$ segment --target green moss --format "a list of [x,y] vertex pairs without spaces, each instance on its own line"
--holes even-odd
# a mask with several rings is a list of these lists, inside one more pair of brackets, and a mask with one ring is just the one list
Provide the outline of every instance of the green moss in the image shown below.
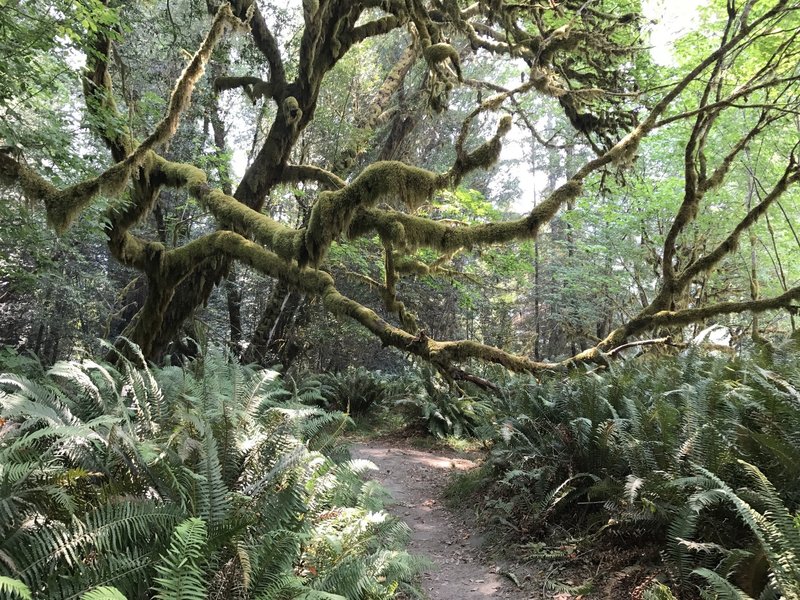
[[502,138],[510,129],[512,125],[512,118],[507,114],[501,118],[494,136],[470,153],[464,153],[462,148],[467,130],[464,128],[457,142],[458,158],[453,166],[446,174],[451,186],[457,186],[466,173],[479,168],[487,169],[497,162],[502,148]]
[[190,164],[167,161],[163,158],[151,152],[149,159],[151,165],[150,169],[157,169],[164,178],[163,184],[176,188],[185,187],[191,187],[207,183],[207,176],[202,170]]
[[200,185],[201,189],[195,191],[199,201],[207,207],[222,225],[233,228],[243,235],[250,235],[259,242],[286,261],[296,260],[303,244],[304,231],[288,227],[250,208],[218,190],[211,190]]
[[407,245],[405,229],[402,223],[395,221],[388,223],[387,231],[386,242],[390,242],[395,247],[403,248]]
[[128,233],[123,233],[113,246],[114,255],[124,264],[144,270],[145,266],[145,242],[134,236]]
[[16,162],[2,165],[4,178],[10,182],[17,182],[20,186],[25,197],[32,202],[41,202],[45,207],[48,225],[54,228],[58,234],[63,233],[86,206],[96,197],[100,190],[100,178],[95,178],[84,181],[60,190],[34,171],[23,165]]
[[54,196],[45,197],[48,223],[59,233],[63,233],[74,220],[99,192],[100,187],[96,178],[68,187]]
[[[409,208],[413,210],[429,199],[437,188],[441,187],[443,182],[435,173],[396,161],[384,161],[370,165],[348,186],[338,191],[321,193],[312,211],[305,237],[305,244],[310,262],[315,265],[319,265],[333,240],[350,229],[351,222],[358,209],[372,206],[382,199],[399,199]],[[393,241],[395,236],[400,236],[403,232],[395,226],[389,225],[386,233]]]
[[428,64],[432,66],[450,59],[452,62],[459,81],[463,80],[462,76],[458,51],[451,45],[447,43],[437,43],[429,46],[422,52]]
[[568,181],[551,193],[549,197],[533,210],[526,219],[529,228],[531,232],[535,233],[541,225],[548,222],[566,202],[579,196],[582,190],[582,186],[580,182],[574,179]]
[[289,96],[283,100],[282,108],[284,117],[288,125],[293,125],[300,121],[303,113],[296,98],[292,96]]
[[406,256],[397,256],[394,262],[395,268],[397,272],[407,275],[424,276],[428,275],[432,272],[429,266],[422,262]]

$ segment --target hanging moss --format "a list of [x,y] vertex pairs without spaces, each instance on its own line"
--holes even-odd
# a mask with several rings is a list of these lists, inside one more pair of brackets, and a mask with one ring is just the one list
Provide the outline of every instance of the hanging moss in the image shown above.
[[147,151],[156,144],[165,142],[176,132],[180,116],[189,105],[195,87],[203,73],[216,45],[230,29],[246,31],[248,26],[233,15],[231,4],[225,3],[218,9],[208,33],[199,48],[178,79],[170,97],[166,115],[156,126],[152,134],[141,144]]
[[543,202],[532,210],[526,219],[530,232],[536,232],[540,226],[549,221],[557,212],[561,207],[569,201],[579,196],[582,190],[582,184],[577,180],[571,179],[551,193],[549,197]]
[[560,98],[566,94],[567,90],[562,84],[555,73],[540,66],[531,68],[530,79],[536,89],[543,94],[556,98]]
[[386,310],[397,315],[403,329],[408,332],[416,334],[419,329],[416,316],[409,312],[406,308],[404,303],[398,299],[396,288],[398,280],[398,274],[395,263],[397,257],[393,250],[392,243],[386,243],[384,248],[385,264],[385,285],[381,289],[381,294]]
[[431,45],[424,49],[423,54],[428,64],[432,67],[449,59],[451,60],[458,79],[459,81],[463,81],[458,51],[451,45],[447,43],[438,43]]
[[452,186],[458,185],[465,174],[477,169],[487,169],[494,165],[499,158],[502,147],[502,138],[510,129],[512,125],[511,116],[507,115],[501,118],[494,136],[470,153],[459,152],[467,130],[463,130],[458,143],[459,156],[447,175]]
[[48,224],[60,234],[64,232],[74,220],[99,192],[100,188],[98,180],[89,180],[69,187],[52,196],[46,196],[44,200],[46,207]]
[[5,183],[13,185],[18,184],[29,202],[43,204],[46,211],[48,225],[54,228],[58,234],[63,233],[86,206],[97,196],[101,188],[101,178],[93,178],[62,189],[57,188],[36,172],[5,154],[0,154],[0,176]]
[[[95,178],[87,180],[60,190],[26,167],[9,158],[15,164],[13,178],[19,182],[26,196],[35,201],[40,201],[45,205],[48,223],[59,233],[65,231],[82,210],[101,192],[111,197],[120,195],[127,185],[132,173],[141,173],[145,178],[149,177],[154,160],[151,148],[156,144],[165,142],[176,130],[180,115],[189,104],[194,87],[202,74],[215,45],[230,27],[243,28],[243,24],[233,16],[229,3],[221,7],[205,40],[178,80],[170,98],[168,112],[149,137],[128,156]],[[182,175],[190,185],[198,179],[197,172],[190,172],[190,167],[182,166]],[[110,88],[110,78],[106,83]],[[104,79],[109,78],[104,72]]]
[[[443,186],[444,180],[435,173],[396,161],[385,161],[371,164],[348,186],[338,191],[321,193],[312,210],[305,236],[305,243],[310,263],[318,266],[327,252],[330,243],[349,228],[354,215],[359,208],[372,206],[382,199],[400,200],[412,211],[431,197],[435,190]],[[402,233],[395,228],[389,235],[397,235]]]
[[420,261],[407,256],[395,256],[394,265],[396,271],[405,275],[424,276],[431,274],[431,268],[426,264]]
[[287,124],[292,126],[299,122],[303,113],[296,98],[290,95],[289,97],[285,98],[282,105],[283,114]]
[[117,259],[125,265],[132,266],[144,272],[148,265],[145,260],[147,244],[148,243],[126,232],[113,235],[109,241],[109,245],[112,252]]

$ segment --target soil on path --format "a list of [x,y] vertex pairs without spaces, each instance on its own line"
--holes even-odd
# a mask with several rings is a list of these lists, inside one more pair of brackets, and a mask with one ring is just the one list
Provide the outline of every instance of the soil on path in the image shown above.
[[440,450],[432,451],[418,450],[394,439],[389,441],[377,440],[355,444],[351,449],[352,457],[371,460],[379,469],[372,476],[392,494],[393,502],[388,509],[405,520],[413,531],[409,551],[428,558],[434,565],[422,575],[422,588],[431,600],[451,600],[500,598],[518,600],[531,597],[503,575],[501,567],[482,560],[480,551],[481,539],[478,533],[470,528],[463,516],[456,515],[444,506],[441,494],[450,474],[457,470],[468,470],[478,466],[474,462]]

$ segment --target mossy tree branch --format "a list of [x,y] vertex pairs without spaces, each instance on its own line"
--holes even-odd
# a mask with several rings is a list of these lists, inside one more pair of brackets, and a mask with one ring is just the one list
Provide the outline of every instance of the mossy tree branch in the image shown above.
[[[722,259],[736,248],[741,234],[757,222],[762,216],[766,215],[768,210],[789,188],[793,184],[800,181],[800,168],[796,155],[792,153],[787,167],[781,177],[775,185],[758,204],[754,206],[736,226],[727,237],[710,252],[687,265],[676,282],[677,290],[683,290],[696,278],[702,273],[706,273],[713,269]],[[799,146],[794,146],[796,151]]]
[[214,88],[217,92],[234,89],[242,88],[247,96],[255,104],[260,98],[268,98],[273,99],[277,104],[281,101],[282,89],[278,86],[272,83],[253,76],[242,76],[238,77],[226,76],[221,76],[214,79]]
[[281,179],[281,183],[296,183],[312,181],[317,183],[327,190],[337,190],[346,186],[346,182],[334,173],[313,165],[288,165],[283,168]]
[[[722,184],[739,153],[777,117],[766,113],[733,147],[709,175],[703,150],[716,117],[743,93],[738,89],[723,99],[718,75],[730,56],[750,43],[760,28],[767,30],[788,4],[780,0],[753,21],[731,17],[719,47],[667,91],[640,123],[616,142],[609,138],[595,157],[582,166],[526,216],[512,221],[466,226],[443,223],[398,210],[375,208],[379,201],[402,203],[411,213],[437,191],[458,183],[469,170],[489,167],[499,155],[501,140],[512,123],[505,117],[493,137],[469,152],[465,148],[471,123],[480,113],[496,109],[513,94],[535,90],[558,98],[578,129],[589,131],[574,112],[577,101],[609,96],[601,80],[582,79],[563,57],[580,48],[626,56],[634,47],[613,47],[606,36],[590,35],[613,22],[624,25],[633,22],[590,10],[586,19],[572,19],[560,28],[529,6],[538,35],[521,30],[515,8],[501,4],[497,10],[481,3],[463,12],[453,0],[441,1],[446,13],[436,18],[421,0],[380,0],[307,2],[297,78],[288,83],[276,42],[252,0],[242,0],[218,9],[208,35],[176,84],[165,117],[138,147],[127,132],[107,133],[106,140],[117,164],[94,179],[60,190],[9,155],[0,153],[0,177],[19,185],[27,196],[44,203],[50,223],[60,231],[96,194],[120,195],[127,186],[130,202],[115,204],[109,212],[108,243],[116,258],[146,273],[150,286],[147,302],[134,327],[136,340],[149,357],[159,345],[159,341],[202,300],[234,259],[311,296],[319,297],[332,313],[352,318],[388,345],[420,356],[453,376],[464,373],[452,366],[475,358],[525,372],[563,370],[581,362],[607,363],[605,352],[646,329],[690,323],[724,314],[795,306],[800,293],[796,287],[775,298],[675,310],[663,299],[713,267],[734,248],[737,240],[799,177],[794,156],[782,179],[712,252],[693,261],[682,273],[666,273],[664,293],[594,348],[559,363],[537,362],[473,340],[437,341],[428,337],[398,299],[397,286],[401,274],[441,272],[441,263],[425,265],[408,257],[408,250],[427,246],[447,257],[459,249],[532,238],[566,204],[579,196],[586,178],[613,163],[624,164],[653,129],[674,121],[663,116],[676,99],[705,73],[710,73],[698,109],[682,113],[684,119],[696,118],[686,150],[686,205],[673,224],[672,245],[706,192]],[[300,132],[311,121],[324,77],[353,43],[413,23],[421,53],[433,73],[448,64],[462,80],[457,53],[441,34],[445,22],[467,31],[469,38],[529,61],[530,77],[524,85],[486,100],[466,119],[456,142],[456,161],[444,174],[392,161],[373,163],[348,183],[317,166],[289,164],[290,154]],[[172,136],[215,44],[232,27],[240,28],[245,17],[251,19],[252,37],[270,65],[270,81],[244,77],[217,79],[218,89],[246,88],[275,100],[280,107],[262,148],[232,196],[209,186],[204,173],[192,165],[167,161],[154,150]],[[401,327],[390,324],[368,308],[338,292],[333,277],[320,268],[332,242],[344,236],[354,237],[377,233],[385,246],[385,281],[380,286],[388,312],[396,314]],[[128,231],[148,212],[162,186],[185,187],[227,230],[216,231],[172,250],[136,237]],[[315,181],[323,188],[305,228],[291,228],[260,213],[265,199],[276,182]],[[107,62],[109,43],[99,35],[87,78],[87,105],[96,114],[115,111]],[[363,24],[364,10],[381,7],[385,14]],[[769,90],[763,79],[751,79],[751,91]],[[582,85],[570,91],[571,77]]]
[[760,313],[770,310],[787,309],[796,310],[800,308],[797,303],[800,299],[800,286],[796,286],[775,297],[756,300],[733,302],[725,302],[697,308],[690,308],[674,311],[661,311],[647,315],[641,315],[625,325],[623,332],[615,337],[619,339],[633,336],[645,331],[665,327],[678,327],[705,321],[721,315],[736,314],[747,312]]
[[233,4],[235,13],[240,20],[249,21],[251,34],[255,45],[265,57],[270,69],[270,81],[276,90],[284,90],[287,84],[284,64],[277,42],[267,24],[255,0],[235,0]]

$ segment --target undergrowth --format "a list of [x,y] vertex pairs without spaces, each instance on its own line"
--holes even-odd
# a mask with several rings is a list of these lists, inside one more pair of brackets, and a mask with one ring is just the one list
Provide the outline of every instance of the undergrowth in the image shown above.
[[360,476],[373,466],[366,461],[349,460],[338,436],[350,420],[345,413],[306,406],[296,386],[284,386],[275,372],[245,368],[221,355],[212,354],[181,367],[153,369],[120,358],[117,367],[89,360],[58,363],[45,375],[33,378],[11,373],[0,377],[0,591],[15,598],[229,599],[386,599],[409,587],[421,565],[403,550],[409,534],[408,527],[382,510],[384,491]]
[[[462,497],[472,491],[482,495],[482,510],[497,528],[520,540],[548,539],[557,529],[594,544],[613,546],[658,545],[671,576],[671,587],[678,595],[700,589],[717,598],[800,598],[800,530],[797,516],[800,494],[800,368],[793,360],[773,360],[767,367],[752,360],[723,360],[690,352],[678,357],[618,365],[606,374],[576,374],[566,380],[541,382],[519,379],[504,388],[494,407],[497,420],[491,451],[482,471],[451,487],[451,493]],[[664,592],[655,586],[650,595]]]
[[[495,396],[448,386],[431,370],[421,369],[396,378],[355,368],[342,374],[307,378],[290,396],[330,409],[347,409],[355,415],[403,414],[409,429],[456,446],[481,444],[491,449],[482,468],[456,477],[445,492],[450,505],[472,505],[496,529],[515,539],[517,550],[530,559],[570,559],[577,545],[597,547],[659,549],[666,577],[645,590],[647,597],[662,598],[704,595],[721,598],[799,598],[800,548],[797,515],[800,497],[800,368],[789,354],[730,359],[705,356],[694,349],[679,356],[632,361],[602,373],[578,373],[561,380],[515,377]],[[570,543],[550,544],[559,537]]]

